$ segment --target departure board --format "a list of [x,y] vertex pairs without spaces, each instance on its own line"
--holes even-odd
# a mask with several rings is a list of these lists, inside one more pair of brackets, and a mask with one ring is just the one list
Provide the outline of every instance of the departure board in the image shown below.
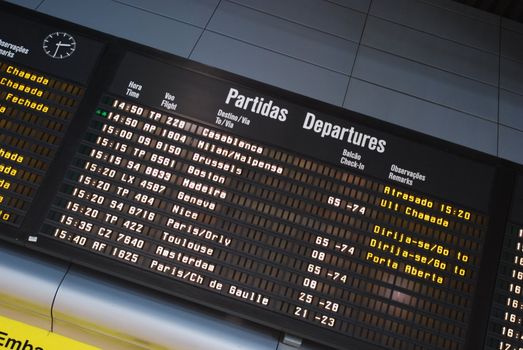
[[[523,258],[522,179],[515,189],[517,165],[241,77],[0,2],[0,239],[17,240],[28,247],[144,286],[340,350],[467,350],[522,349],[521,269]],[[19,26],[31,28],[28,32],[19,31]]]
[[[473,185],[461,172],[475,169],[482,183],[492,184],[493,170],[482,165],[386,134],[226,82],[130,53],[125,56],[109,89],[98,104],[42,232],[83,249],[270,311],[343,335],[391,349],[464,349],[476,288],[481,251],[488,227],[487,194],[476,194],[471,208],[470,195]],[[454,177],[458,184],[440,185],[442,175],[423,164],[411,169],[412,158],[421,156],[445,164],[455,164]],[[446,200],[425,191],[453,185],[451,197]],[[198,89],[206,104],[193,104],[192,97]],[[303,145],[316,143],[315,149],[303,154]],[[334,137],[335,127],[345,131],[345,136]],[[333,138],[319,144],[317,138]],[[135,67],[148,67],[141,73]]]

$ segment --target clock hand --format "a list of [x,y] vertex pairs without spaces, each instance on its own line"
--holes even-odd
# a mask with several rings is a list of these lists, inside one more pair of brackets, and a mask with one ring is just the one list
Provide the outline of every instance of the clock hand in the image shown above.
[[60,40],[56,45],[56,49],[53,55],[54,56],[56,56],[58,52],[58,51],[62,45],[62,43]]

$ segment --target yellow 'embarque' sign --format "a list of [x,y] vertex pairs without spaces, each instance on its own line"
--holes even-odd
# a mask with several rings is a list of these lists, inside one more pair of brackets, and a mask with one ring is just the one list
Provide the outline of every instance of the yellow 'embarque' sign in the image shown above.
[[0,316],[0,350],[83,350],[101,350],[95,347],[84,344],[59,335],[46,330],[41,329],[16,321]]

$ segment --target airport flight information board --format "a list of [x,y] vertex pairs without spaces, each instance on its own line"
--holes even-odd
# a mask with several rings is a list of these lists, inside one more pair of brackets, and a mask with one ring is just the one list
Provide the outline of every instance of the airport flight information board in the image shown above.
[[521,349],[523,309],[522,291],[523,229],[516,196],[511,203],[516,166],[452,145],[387,125],[362,116],[163,53],[2,3],[0,9],[0,237],[149,287],[339,349],[376,350],[380,349],[431,350]]
[[520,175],[517,180],[510,217],[504,235],[504,242],[500,261],[495,293],[492,305],[492,312],[488,332],[488,339],[485,349],[492,350],[523,350],[523,344],[523,231],[523,175]]

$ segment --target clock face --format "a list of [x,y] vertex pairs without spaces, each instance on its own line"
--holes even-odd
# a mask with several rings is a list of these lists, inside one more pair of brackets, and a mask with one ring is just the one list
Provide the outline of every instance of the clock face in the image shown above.
[[64,32],[56,32],[50,34],[44,39],[43,44],[43,48],[45,53],[49,56],[55,59],[64,59],[70,57],[74,52],[76,48],[76,42],[74,38],[69,34]]

